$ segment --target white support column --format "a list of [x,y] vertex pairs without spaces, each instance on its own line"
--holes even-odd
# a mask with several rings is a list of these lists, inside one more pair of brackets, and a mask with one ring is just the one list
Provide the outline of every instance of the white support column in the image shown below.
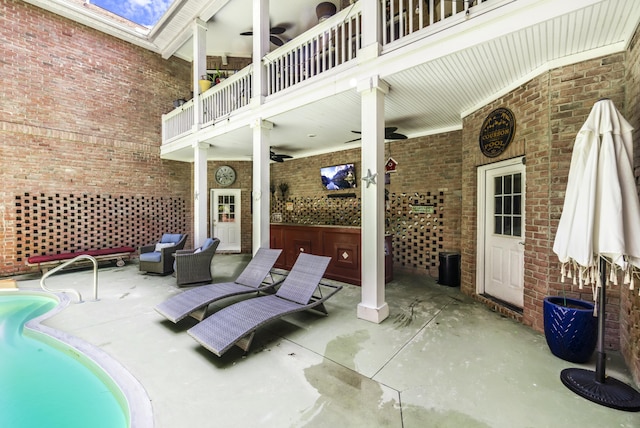
[[362,9],[362,47],[358,53],[357,59],[359,63],[362,63],[378,57],[381,51],[380,32],[380,28],[379,23],[382,19],[380,0],[360,0]]
[[194,211],[193,240],[194,248],[201,246],[208,236],[207,222],[208,204],[208,196],[207,169],[208,171],[207,158],[209,144],[200,142],[193,145],[194,153]]
[[199,19],[195,19],[193,26],[193,74],[192,78],[193,82],[194,119],[194,132],[196,132],[200,129],[203,120],[202,107],[200,100],[199,80],[202,75],[206,74],[207,67],[206,48],[206,39],[207,27],[205,22]]
[[385,225],[384,192],[384,125],[384,98],[389,89],[387,84],[377,76],[373,76],[358,82],[358,90],[361,94],[362,140],[361,158],[362,162],[361,170],[362,220],[361,231],[362,265],[361,302],[358,306],[357,313],[358,318],[377,323],[381,322],[389,316],[389,309],[385,299],[384,231]]
[[270,34],[269,0],[253,0],[253,30],[253,52],[253,70],[252,103],[260,105],[264,102],[264,98],[267,93],[267,75],[266,70],[262,64],[262,58],[269,52]]
[[270,170],[270,132],[273,127],[273,123],[260,119],[256,119],[252,125],[253,133],[253,189],[252,196],[253,200],[252,227],[252,251],[254,255],[260,247],[270,248],[270,200],[269,196]]

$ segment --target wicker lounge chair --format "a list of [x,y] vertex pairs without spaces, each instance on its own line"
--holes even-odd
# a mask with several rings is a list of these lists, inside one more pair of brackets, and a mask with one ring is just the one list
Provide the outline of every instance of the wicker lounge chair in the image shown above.
[[258,293],[272,289],[282,281],[274,282],[272,277],[268,282],[264,282],[282,251],[278,249],[267,249],[261,248],[234,282],[220,283],[207,285],[188,290],[168,299],[155,307],[156,311],[171,321],[175,323],[189,316],[201,320],[206,317],[209,304],[224,298],[243,294]]
[[219,244],[220,240],[216,238],[207,238],[201,247],[193,250],[179,250],[175,252],[175,256],[174,269],[176,276],[177,285],[181,286],[187,284],[204,283],[211,282],[212,278],[211,271],[211,263]]
[[[247,352],[249,348],[255,332],[258,328],[271,321],[293,313],[309,309],[314,309],[328,315],[323,303],[340,290],[342,286],[320,283],[331,257],[316,256],[304,253],[300,253],[292,269],[278,290],[276,294],[258,297],[242,301],[227,307],[217,312],[187,331],[192,337],[208,350],[220,356],[235,345]],[[329,292],[322,296],[322,287],[330,288]],[[316,289],[321,295],[315,295]]]

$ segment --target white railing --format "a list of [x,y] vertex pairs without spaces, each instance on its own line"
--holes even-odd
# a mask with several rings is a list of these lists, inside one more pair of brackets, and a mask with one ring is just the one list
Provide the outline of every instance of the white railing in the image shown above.
[[94,300],[98,301],[98,262],[93,256],[87,255],[81,255],[67,261],[51,270],[43,274],[40,283],[41,288],[45,291],[54,293],[57,292],[66,292],[75,294],[78,299],[78,304],[83,302],[80,292],[74,289],[62,289],[57,291],[47,288],[45,282],[48,277],[62,269],[80,260],[90,260],[93,264],[93,278]]
[[193,100],[186,101],[186,103],[172,111],[162,116],[162,139],[163,143],[166,143],[185,134],[192,132],[194,121],[194,109]]
[[399,0],[392,1],[380,0],[381,14],[383,22],[381,22],[381,29],[382,44],[385,45],[434,24],[461,13],[466,13],[472,7],[481,3],[487,2],[489,0],[461,0],[457,1],[435,0]]
[[[294,39],[266,55],[263,60],[267,76],[267,95],[271,95],[313,78],[355,59],[362,42],[361,38],[363,25],[360,2],[355,2],[335,15],[313,27]],[[381,15],[380,30],[382,45],[387,45],[435,24],[466,13],[474,7],[490,0],[460,0],[456,1],[436,0],[380,0]],[[251,99],[253,77],[252,66],[248,66],[221,83],[212,87],[199,97],[201,104],[201,126],[205,127],[227,117],[235,111],[248,105]],[[163,144],[193,132],[195,122],[193,100],[162,116],[162,138]]]
[[203,117],[202,122],[202,126],[206,126],[226,117],[231,113],[249,104],[252,92],[252,65],[249,65],[225,80],[209,89],[201,95],[202,111]]
[[356,58],[357,52],[361,46],[361,16],[360,1],[313,27],[304,33],[265,56],[263,62],[267,70],[267,94],[271,95],[301,82],[314,77]]

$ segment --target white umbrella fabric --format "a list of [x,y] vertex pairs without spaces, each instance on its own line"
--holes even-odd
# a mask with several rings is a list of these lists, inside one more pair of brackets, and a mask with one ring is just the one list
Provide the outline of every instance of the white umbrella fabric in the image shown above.
[[640,205],[633,172],[633,156],[632,127],[617,110],[612,100],[605,99],[596,102],[588,118],[577,135],[572,156],[564,205],[553,248],[559,259],[567,270],[576,270],[581,284],[597,284],[600,255],[606,257],[619,268],[629,272],[626,281],[633,289],[631,272],[640,268]]
[[[607,280],[617,285],[618,270],[624,270],[624,282],[633,290],[636,276],[640,275],[640,205],[633,172],[633,156],[632,127],[618,111],[610,99],[602,99],[595,103],[586,121],[577,135],[572,155],[564,205],[554,243],[553,249],[562,264],[562,281],[567,276],[574,278],[582,288],[584,284],[591,285],[597,298],[598,324],[598,357],[595,371],[571,368],[562,371],[561,380],[569,389],[594,402],[621,410],[640,411],[640,394],[627,384],[605,376],[604,329],[604,311]],[[608,279],[606,272],[608,262],[612,272]]]

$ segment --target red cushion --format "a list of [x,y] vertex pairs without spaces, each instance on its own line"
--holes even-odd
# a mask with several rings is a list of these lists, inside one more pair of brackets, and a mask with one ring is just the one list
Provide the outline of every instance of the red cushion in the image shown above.
[[85,252],[85,253],[93,256],[97,256],[113,254],[122,253],[134,252],[135,250],[134,248],[130,247],[119,247],[115,248],[104,249],[94,250],[90,250]]
[[100,256],[121,253],[130,253],[135,251],[135,249],[127,246],[122,247],[81,251],[69,253],[65,253],[50,255],[32,256],[27,259],[29,264],[35,264],[47,262],[71,259],[80,255]]

